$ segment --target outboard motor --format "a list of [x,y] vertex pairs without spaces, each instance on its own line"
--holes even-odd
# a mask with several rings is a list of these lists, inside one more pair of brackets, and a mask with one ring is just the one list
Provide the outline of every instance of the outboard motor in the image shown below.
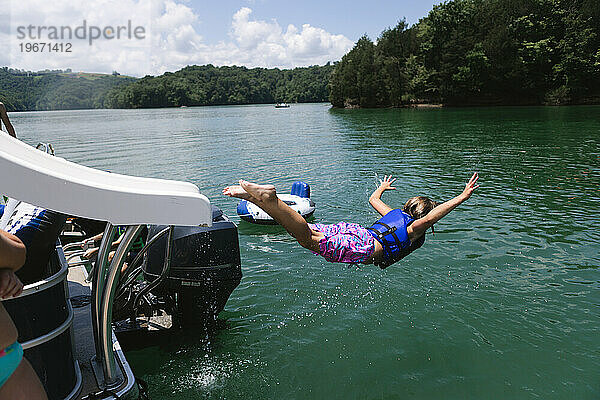
[[[233,290],[239,285],[242,276],[237,227],[218,208],[213,206],[213,227],[190,227],[178,226],[174,228],[170,270],[167,278],[150,292],[159,298],[164,296],[175,297],[179,321],[182,326],[198,324],[213,320],[224,307]],[[159,278],[163,267],[167,236],[165,235],[149,248],[143,267],[143,276],[146,281],[151,282]],[[151,238],[167,226],[149,226],[148,238]]]

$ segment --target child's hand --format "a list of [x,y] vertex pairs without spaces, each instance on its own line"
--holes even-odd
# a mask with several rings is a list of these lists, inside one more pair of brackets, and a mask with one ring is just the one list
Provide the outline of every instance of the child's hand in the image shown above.
[[392,179],[392,175],[388,176],[386,175],[383,180],[380,180],[380,184],[378,188],[382,193],[386,190],[395,190],[396,188],[392,186],[391,186],[396,179],[397,178]]
[[8,269],[0,269],[0,297],[4,299],[11,297],[15,297],[21,294],[23,287],[22,283],[12,270]]
[[475,172],[467,184],[461,196],[463,197],[463,201],[466,200],[471,197],[472,193],[481,185],[475,185],[478,179],[478,174],[479,173]]

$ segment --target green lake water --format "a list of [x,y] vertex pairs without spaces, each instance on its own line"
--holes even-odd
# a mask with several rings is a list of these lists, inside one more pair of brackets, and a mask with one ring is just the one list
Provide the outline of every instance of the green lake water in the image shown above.
[[600,399],[600,107],[475,108],[412,110],[331,110],[327,104],[304,104],[281,110],[268,105],[139,110],[96,110],[57,112],[11,113],[19,138],[33,145],[40,141],[52,142],[60,156],[85,165],[121,173],[190,181],[238,223],[235,200],[221,196],[221,188],[242,178],[275,185],[286,193],[296,179],[308,181],[317,206],[314,221],[325,223],[345,221],[368,225],[378,217],[367,203],[379,175],[397,175],[397,190],[383,195],[388,204],[399,207],[408,197],[424,194],[441,201],[459,194],[473,171],[479,171],[481,187],[472,198],[437,224],[435,236],[428,235],[424,247],[385,271],[372,266],[354,267],[329,263],[298,246],[282,229],[238,224],[244,278],[221,313],[215,332],[184,332],[150,347],[126,352],[136,374],[148,382],[153,399]]

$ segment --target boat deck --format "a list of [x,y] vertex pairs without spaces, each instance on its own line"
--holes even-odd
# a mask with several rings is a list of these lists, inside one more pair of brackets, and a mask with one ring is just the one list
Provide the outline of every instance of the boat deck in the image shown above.
[[[81,394],[76,398],[79,399],[90,393],[95,393],[100,391],[93,371],[91,365],[90,361],[95,354],[95,348],[93,336],[90,303],[80,307],[74,308],[74,319],[73,323],[74,333],[74,343],[75,357],[79,364],[82,375],[82,387]],[[84,266],[69,268],[68,277],[69,290],[70,298],[81,299],[91,295],[91,288],[85,280],[87,275]]]

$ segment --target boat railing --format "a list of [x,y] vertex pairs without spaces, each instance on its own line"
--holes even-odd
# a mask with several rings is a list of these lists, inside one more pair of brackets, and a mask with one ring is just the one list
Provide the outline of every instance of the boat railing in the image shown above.
[[63,245],[63,251],[67,259],[76,253],[81,252],[82,255],[85,251],[93,247],[94,240],[90,239],[87,239],[79,242],[68,243],[70,244]]
[[[67,283],[68,265],[60,244],[58,241],[54,253],[50,261],[51,265],[59,265],[58,270],[51,275],[39,281],[26,285],[20,295],[13,298],[4,300],[6,306],[9,310],[13,305],[16,307],[23,307],[23,298],[37,296],[41,296],[48,297],[43,301],[54,300],[58,300],[50,296],[58,295],[62,299],[60,305],[66,308],[66,315],[57,322],[49,331],[44,330],[39,333],[42,326],[38,326],[26,333],[31,337],[21,343],[24,350],[34,350],[38,351],[52,342],[59,339],[59,336],[64,334],[71,335],[71,332],[74,320],[74,310],[72,304],[66,297],[67,289]],[[76,360],[73,360],[73,372],[75,376],[75,381],[73,386],[69,388],[70,392],[63,398],[67,400],[73,399],[78,395],[81,390],[82,384],[82,376],[79,364]],[[38,305],[40,300],[36,300]]]
[[[137,274],[128,273],[140,262],[142,255],[159,239],[167,233],[167,243],[163,269],[159,277],[137,294],[134,301],[134,309],[136,308],[141,298],[161,283],[168,275],[170,267],[172,245],[173,241],[173,226],[169,226],[151,238],[126,269],[123,269],[125,258],[143,226],[139,225],[128,226],[118,247],[111,261],[108,261],[108,256],[117,228],[111,224],[107,223],[99,249],[97,260],[93,269],[92,299],[91,300],[93,329],[96,346],[96,355],[92,361],[101,388],[110,389],[121,386],[124,377],[118,376],[111,336],[112,320],[112,307],[119,288],[125,288]],[[125,281],[128,276],[131,280]]]
[[[151,246],[164,236],[170,232],[170,226],[163,229],[148,239],[143,247],[127,265],[123,264],[117,288],[116,298],[122,295],[125,290],[132,284],[142,271],[142,261],[144,256],[149,250]],[[85,266],[90,276],[94,276],[96,272],[95,267],[96,264],[91,257],[89,259],[84,256],[87,250],[94,248],[93,243],[89,238],[82,241],[73,243],[63,246],[63,250],[69,267]],[[159,280],[163,282],[167,274]],[[88,281],[92,282],[90,277]]]
[[[105,389],[111,389],[122,385],[124,377],[120,377],[117,372],[111,334],[112,330],[112,306],[119,287],[124,260],[143,225],[128,226],[119,245],[116,250],[112,260],[108,263],[108,255],[116,229],[112,224],[108,223],[101,242],[94,272],[92,290],[92,320],[96,346],[96,355],[93,361],[94,368],[99,372],[101,368],[102,374],[97,374],[99,379],[99,386]],[[170,267],[173,238],[173,226],[169,226],[153,237],[144,247],[133,261],[131,266],[135,265],[152,244],[166,233],[168,235],[163,268],[159,277],[137,294],[134,301],[134,310],[144,295],[159,285],[168,275]]]

